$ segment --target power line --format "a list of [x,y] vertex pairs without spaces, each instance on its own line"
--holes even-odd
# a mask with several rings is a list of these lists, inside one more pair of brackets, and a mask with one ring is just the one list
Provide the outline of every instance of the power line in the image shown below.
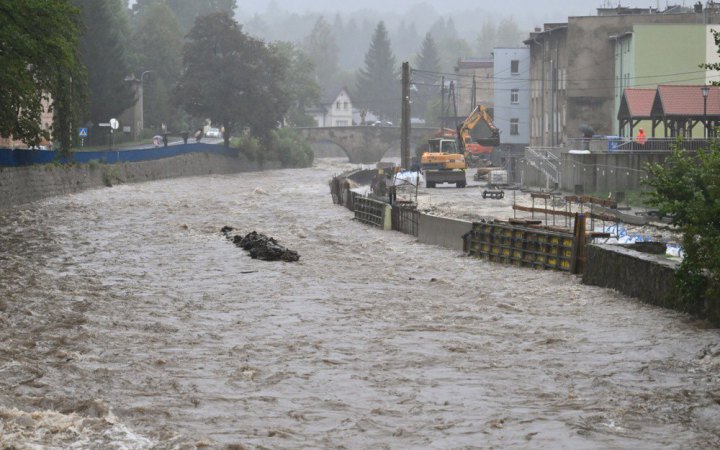
[[[706,70],[696,70],[698,71],[678,72],[663,74],[649,75],[629,77],[623,79],[646,79],[677,76],[705,73],[709,72]],[[478,78],[478,82],[490,83],[496,80],[515,81],[531,82],[536,81],[543,81],[543,78],[529,78],[507,77],[494,77],[494,76],[487,79]],[[430,74],[440,76],[452,76],[460,78],[472,78],[472,75],[442,72],[422,71],[418,69],[412,69],[412,73],[419,73]],[[611,78],[576,78],[571,81],[575,82],[610,81],[615,81],[616,77]],[[675,81],[683,81],[681,80],[672,80]]]

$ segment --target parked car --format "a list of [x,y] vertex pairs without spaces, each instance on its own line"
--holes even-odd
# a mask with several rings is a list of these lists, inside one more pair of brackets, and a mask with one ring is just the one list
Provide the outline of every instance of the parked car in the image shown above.
[[217,128],[210,128],[206,131],[205,135],[206,137],[211,138],[219,138],[221,137],[221,133],[219,129]]

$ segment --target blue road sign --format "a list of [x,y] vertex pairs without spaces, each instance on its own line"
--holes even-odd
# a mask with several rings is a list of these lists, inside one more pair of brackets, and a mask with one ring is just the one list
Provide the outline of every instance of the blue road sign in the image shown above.
[[79,137],[83,138],[88,136],[88,128],[79,128],[78,133]]

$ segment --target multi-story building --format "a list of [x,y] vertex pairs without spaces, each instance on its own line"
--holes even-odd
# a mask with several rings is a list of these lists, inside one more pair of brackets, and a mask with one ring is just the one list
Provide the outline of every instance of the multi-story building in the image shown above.
[[493,108],[494,94],[493,65],[494,63],[492,58],[468,58],[464,59],[459,59],[455,71],[457,75],[457,79],[455,87],[455,91],[457,106],[457,115],[460,117],[465,117],[473,110],[476,105],[481,104],[489,108]]
[[494,123],[501,131],[501,149],[513,153],[523,152],[525,147],[529,145],[530,131],[530,48],[495,48],[493,52],[494,106]]
[[[559,146],[566,142],[568,138],[579,137],[588,132],[609,135],[616,129],[617,120],[615,74],[615,50],[616,40],[610,37],[620,36],[633,31],[634,26],[656,24],[694,24],[718,23],[718,14],[712,11],[674,13],[658,12],[653,9],[618,8],[613,16],[608,8],[601,11],[603,15],[597,16],[570,17],[567,23],[546,24],[543,29],[536,29],[525,42],[530,48],[532,90],[531,111],[531,146]],[[662,49],[658,46],[658,55],[662,56]],[[697,64],[704,62],[704,57]]]
[[[614,112],[619,110],[624,90],[628,88],[646,88],[651,89],[662,84],[687,85],[707,85],[720,80],[720,72],[703,70],[698,64],[720,62],[720,57],[711,32],[714,26],[703,24],[638,24],[633,26],[631,30],[619,35],[609,36],[614,49]],[[613,124],[613,134],[627,136],[631,135],[629,125],[620,130],[617,119]],[[702,126],[696,126],[695,134],[702,138],[703,131]],[[648,123],[641,123],[648,130],[652,129]]]

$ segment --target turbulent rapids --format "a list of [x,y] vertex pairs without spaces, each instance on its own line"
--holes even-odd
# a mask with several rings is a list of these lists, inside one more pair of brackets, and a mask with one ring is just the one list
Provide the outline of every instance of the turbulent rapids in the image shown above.
[[[274,448],[451,448],[463,447],[606,448],[716,448],[720,446],[720,333],[680,314],[648,306],[605,289],[583,286],[573,276],[497,265],[415,242],[411,236],[372,229],[352,220],[352,212],[332,204],[326,181],[346,168],[337,162],[321,159],[314,168],[180,179],[99,189],[0,212],[0,447],[115,448],[170,448],[235,445]],[[303,256],[293,264],[261,262],[230,244],[217,227],[226,222],[241,230],[260,230]],[[436,190],[432,195],[447,209],[456,190]]]

